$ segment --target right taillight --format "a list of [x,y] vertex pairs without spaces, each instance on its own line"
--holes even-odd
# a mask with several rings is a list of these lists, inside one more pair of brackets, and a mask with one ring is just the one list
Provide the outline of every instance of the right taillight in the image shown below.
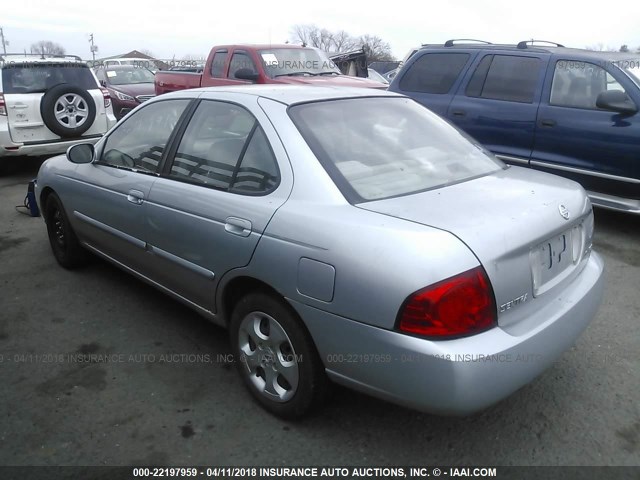
[[480,266],[415,292],[406,299],[398,315],[397,327],[400,331],[433,339],[448,339],[475,334],[494,327],[497,323],[497,317],[496,306],[492,288],[483,268]]
[[4,97],[3,93],[0,92],[0,115],[6,116],[7,114],[6,106]]
[[109,92],[108,89],[104,88],[102,88],[100,89],[103,95],[104,101],[104,107],[107,108],[111,105],[111,97]]

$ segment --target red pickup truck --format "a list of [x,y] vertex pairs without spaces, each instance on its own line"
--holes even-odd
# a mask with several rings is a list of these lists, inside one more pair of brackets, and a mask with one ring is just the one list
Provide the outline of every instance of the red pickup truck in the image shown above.
[[195,73],[180,71],[158,71],[155,76],[155,89],[156,95],[184,89],[214,86],[223,86],[249,84],[302,84],[376,88],[385,90],[388,85],[362,78],[343,75],[323,51],[314,48],[291,45],[225,45],[212,48],[202,73]]

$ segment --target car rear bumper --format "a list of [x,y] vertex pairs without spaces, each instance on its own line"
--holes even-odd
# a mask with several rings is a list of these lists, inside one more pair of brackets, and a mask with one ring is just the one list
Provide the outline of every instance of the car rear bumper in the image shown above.
[[103,135],[95,135],[71,139],[62,139],[53,141],[49,141],[28,143],[16,143],[11,140],[8,132],[0,132],[0,157],[15,156],[39,156],[54,155],[64,153],[70,146],[81,143],[96,143]]
[[520,335],[513,335],[498,327],[474,336],[448,341],[430,341],[375,327],[347,319],[292,301],[290,302],[303,319],[313,337],[328,374],[334,381],[377,397],[420,410],[438,414],[466,415],[494,404],[528,383],[554,363],[575,341],[594,317],[601,300],[603,288],[603,261],[594,251],[583,271],[535,313],[541,317],[535,328]]

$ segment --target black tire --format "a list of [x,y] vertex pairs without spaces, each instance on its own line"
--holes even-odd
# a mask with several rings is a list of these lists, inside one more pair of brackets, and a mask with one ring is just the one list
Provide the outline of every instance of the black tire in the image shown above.
[[[329,381],[312,339],[296,313],[285,301],[265,292],[257,291],[244,296],[234,308],[230,325],[230,335],[237,366],[243,380],[252,395],[266,410],[279,417],[291,420],[300,418],[310,413],[324,402],[329,388]],[[273,321],[284,330],[286,339],[280,341],[282,346],[279,350],[273,349],[271,354],[263,355],[265,346],[252,345],[247,336],[246,321],[254,315],[258,318],[268,317],[269,329],[275,328]],[[298,381],[294,389],[286,389],[292,386],[283,375],[277,373],[277,369],[284,363],[296,363]],[[267,378],[266,369],[273,368],[275,378],[284,400],[266,392]],[[256,369],[252,368],[249,358],[254,356],[246,354],[249,349],[259,355],[255,358],[264,359]],[[279,353],[284,354],[291,362],[274,361],[270,367],[268,360],[269,356],[275,357]],[[284,338],[276,335],[275,330],[268,330],[265,342],[271,337]],[[265,387],[258,386],[264,382]]]
[[[89,92],[71,84],[62,83],[49,88],[42,98],[40,106],[41,115],[44,123],[52,132],[62,137],[78,137],[90,128],[96,118],[96,105]],[[58,119],[56,114],[65,115]]]
[[54,256],[60,265],[67,269],[72,269],[84,265],[88,259],[88,253],[80,244],[74,231],[69,222],[61,201],[55,193],[51,193],[46,200],[44,212],[49,240]]

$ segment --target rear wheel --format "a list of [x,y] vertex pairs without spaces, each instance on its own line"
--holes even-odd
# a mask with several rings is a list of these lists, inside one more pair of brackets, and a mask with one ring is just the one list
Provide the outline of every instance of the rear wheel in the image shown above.
[[310,336],[293,310],[284,301],[264,292],[256,292],[243,297],[236,306],[233,313],[230,327],[232,343],[238,361],[237,365],[244,382],[251,393],[264,408],[280,417],[290,419],[299,418],[310,412],[324,400],[328,387],[328,381],[323,366]]
[[45,216],[49,240],[54,256],[60,265],[68,269],[76,268],[86,263],[88,255],[88,253],[80,244],[69,222],[59,197],[55,193],[51,193],[47,198],[45,206]]

